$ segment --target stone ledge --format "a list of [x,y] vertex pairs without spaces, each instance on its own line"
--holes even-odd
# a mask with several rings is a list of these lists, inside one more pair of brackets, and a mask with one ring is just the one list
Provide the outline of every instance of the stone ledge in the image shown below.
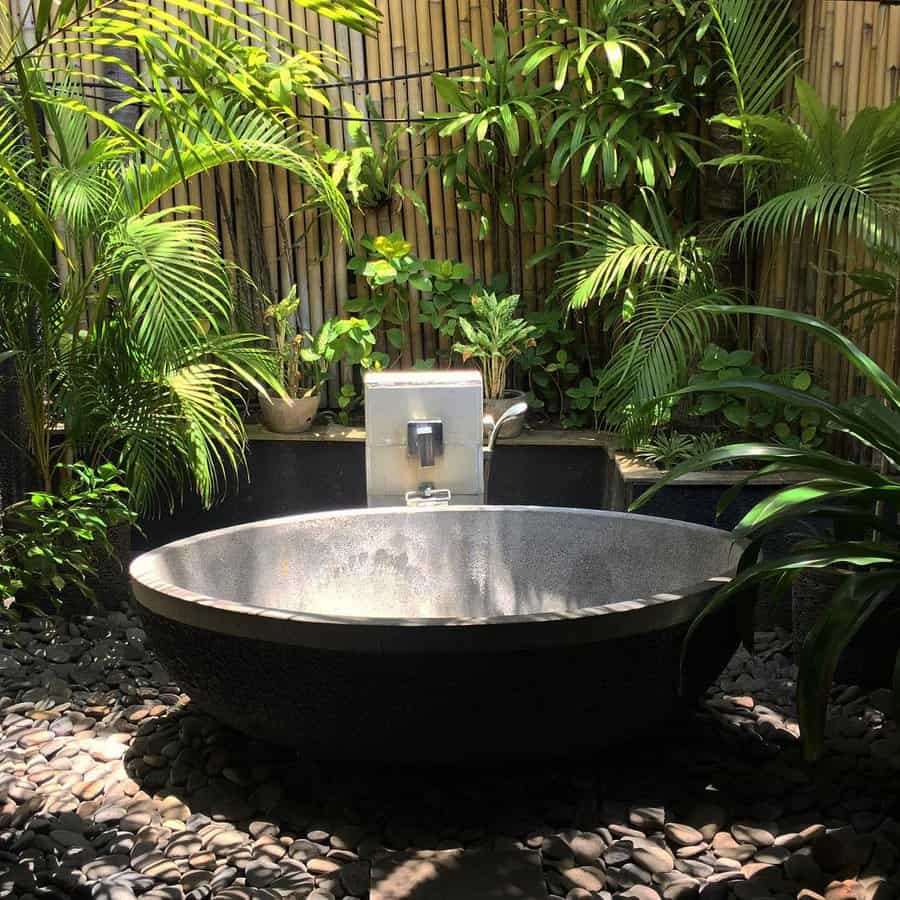
[[[622,453],[615,453],[616,469],[625,483],[654,483],[659,481],[669,473],[649,465]],[[707,471],[691,473],[682,476],[675,480],[678,485],[721,486],[733,485],[746,479],[755,470],[741,469],[718,469]],[[784,474],[767,475],[753,480],[752,484],[762,486],[772,486],[794,484],[805,480],[810,476],[799,472],[788,475]]]
[[[611,455],[616,445],[616,437],[608,432],[578,431],[555,428],[527,429],[517,438],[503,439],[499,443],[510,446],[546,446],[591,447],[604,450]],[[281,434],[269,431],[259,424],[247,424],[247,434],[250,441],[290,441],[336,443],[351,442],[365,442],[366,436],[365,428],[361,426],[346,426],[335,424],[322,425],[300,434]]]

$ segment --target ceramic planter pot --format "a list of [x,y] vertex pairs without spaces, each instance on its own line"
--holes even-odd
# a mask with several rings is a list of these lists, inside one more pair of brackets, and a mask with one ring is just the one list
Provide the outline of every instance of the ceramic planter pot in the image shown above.
[[[835,680],[840,683],[851,683],[869,687],[882,687],[890,685],[894,663],[900,646],[900,633],[897,628],[900,617],[900,592],[895,591],[891,596],[887,597],[849,642],[842,654],[835,673]],[[796,579],[792,587],[793,649],[796,660],[805,637],[827,607],[847,572],[837,568],[805,569]]]
[[321,395],[317,395],[310,397],[287,399],[274,397],[270,398],[260,395],[259,399],[262,419],[264,425],[269,431],[285,434],[295,434],[304,432],[310,429],[319,407]]
[[[498,399],[485,398],[483,402],[483,411],[485,416],[489,416],[496,422],[502,414],[514,404],[527,398],[524,391],[509,389],[504,392],[503,398]],[[518,437],[522,432],[525,421],[525,414],[509,419],[501,428],[498,437],[504,439]],[[490,427],[485,426],[485,435],[490,434]]]

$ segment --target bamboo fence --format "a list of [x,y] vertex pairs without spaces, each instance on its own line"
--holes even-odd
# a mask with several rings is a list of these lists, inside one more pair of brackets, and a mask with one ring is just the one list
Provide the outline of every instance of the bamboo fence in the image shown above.
[[[513,34],[511,51],[519,48],[528,34],[515,30],[522,22],[518,6],[499,0],[376,0],[383,17],[378,36],[362,36],[285,0],[267,0],[269,25],[288,37],[287,19],[306,31],[311,50],[320,40],[343,53],[337,69],[345,83],[327,89],[332,109],[307,112],[310,130],[334,147],[347,146],[345,101],[362,109],[365,96],[371,95],[385,120],[416,123],[424,113],[447,110],[428,77],[430,72],[471,62],[462,42],[470,41],[490,55],[491,31],[497,16],[505,13]],[[255,174],[233,165],[179,187],[164,203],[195,205],[218,229],[226,254],[251,273],[261,293],[277,300],[297,284],[304,327],[317,328],[326,318],[344,313],[346,301],[366,288],[347,272],[351,252],[330,220],[303,206],[303,190],[284,171],[260,166]],[[844,123],[865,106],[886,106],[900,92],[900,7],[856,0],[804,0],[800,12],[805,77],[829,105],[838,106]],[[475,278],[490,280],[498,268],[495,240],[480,240],[469,214],[458,209],[453,194],[442,189],[439,176],[425,161],[440,150],[439,140],[404,137],[400,145],[405,162],[400,177],[405,188],[417,188],[429,212],[428,223],[407,202],[353,215],[356,235],[402,231],[419,257],[458,260],[470,265]],[[811,241],[796,241],[788,247],[772,248],[763,256],[757,276],[761,302],[822,314],[846,289],[844,279],[825,271],[834,260],[823,259]],[[770,325],[759,328],[756,338],[772,367],[814,364],[821,381],[841,398],[860,388],[844,364],[812,347],[794,330]],[[572,171],[556,186],[545,176],[547,202],[539,207],[536,226],[512,252],[520,263],[554,239],[557,226],[569,219],[575,202],[598,199],[600,186],[582,186]],[[402,325],[407,344],[398,362],[407,366],[432,356],[447,344],[419,321],[415,293],[411,294],[409,320]],[[552,284],[553,268],[547,264],[521,267],[521,293],[528,308],[538,309]],[[899,336],[896,322],[885,322],[866,339],[867,347],[881,363],[894,367]],[[333,375],[330,393],[353,375],[347,370]],[[578,0],[563,0],[570,14],[577,15]],[[857,248],[847,247],[850,262],[861,260]],[[152,0],[163,11],[167,0]]]
[[[839,110],[841,122],[846,125],[865,107],[885,107],[900,96],[900,5],[835,0],[805,0],[802,12],[802,44],[805,60],[801,76],[811,84],[826,104]],[[848,242],[827,254],[812,240],[797,239],[789,245],[769,249],[760,262],[759,291],[760,303],[823,316],[854,287],[840,272],[872,264],[860,247]],[[801,331],[772,322],[757,333],[772,368],[785,368],[803,364],[813,367],[819,380],[838,400],[865,392],[864,379],[839,356],[810,341]],[[848,323],[847,331],[883,366],[897,377],[900,364],[900,331],[896,315],[867,334],[857,331],[859,321]]]

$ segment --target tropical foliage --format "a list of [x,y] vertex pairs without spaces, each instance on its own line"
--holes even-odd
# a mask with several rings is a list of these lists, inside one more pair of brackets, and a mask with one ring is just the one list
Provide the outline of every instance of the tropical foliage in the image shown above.
[[761,202],[731,225],[730,231],[757,241],[773,240],[782,241],[808,227],[815,239],[833,244],[839,238],[847,235],[875,248],[900,252],[900,188],[897,181],[900,168],[900,100],[883,109],[865,108],[844,128],[837,108],[828,108],[805,82],[798,78],[795,85],[798,105],[798,118],[770,115],[747,116],[741,124],[753,149],[749,155],[733,155],[730,161],[743,165],[751,172]]
[[[806,637],[801,653],[798,698],[802,735],[807,755],[814,758],[822,751],[827,703],[837,661],[854,634],[882,603],[896,603],[896,589],[900,579],[900,482],[896,474],[900,465],[900,386],[868,356],[834,328],[810,316],[758,306],[752,313],[793,323],[835,349],[866,380],[872,394],[839,404],[791,386],[752,378],[726,379],[706,389],[729,395],[759,396],[823,416],[832,430],[847,437],[854,448],[862,446],[875,450],[885,462],[879,469],[826,449],[759,443],[740,443],[719,447],[679,465],[633,505],[638,510],[672,479],[725,462],[748,461],[760,466],[745,479],[745,483],[776,474],[789,474],[798,479],[755,505],[740,521],[734,533],[747,541],[737,577],[720,590],[691,627],[723,607],[746,602],[749,589],[780,591],[805,569],[835,568],[843,574],[842,582],[826,611]],[[797,525],[800,520],[820,522],[819,535],[797,544],[787,555],[758,560],[761,541],[774,530]],[[719,505],[721,511],[740,490],[741,484],[724,494]],[[895,684],[900,689],[900,661],[898,657]],[[752,633],[744,636],[752,646]]]
[[350,260],[348,268],[365,281],[366,289],[360,296],[345,303],[346,310],[365,318],[373,329],[382,329],[391,350],[400,358],[408,343],[408,336],[404,327],[409,322],[411,290],[419,294],[420,320],[428,322],[446,335],[453,335],[461,311],[465,306],[469,289],[465,284],[471,275],[470,268],[460,263],[417,258],[412,252],[412,245],[399,231],[389,235],[365,236],[360,240],[359,253]]
[[331,167],[332,178],[337,186],[345,191],[354,206],[361,210],[376,209],[392,202],[407,200],[428,221],[427,209],[421,197],[413,190],[405,188],[398,179],[405,161],[401,155],[401,141],[413,134],[413,128],[399,124],[389,126],[381,115],[373,98],[366,96],[363,111],[348,103],[343,104],[350,121],[347,128],[350,144],[347,150],[330,147],[319,139],[322,162]]
[[295,285],[288,296],[267,308],[266,318],[272,321],[274,328],[273,344],[280,366],[281,382],[289,398],[318,396],[327,381],[332,367],[341,362],[351,365],[360,365],[364,368],[379,368],[388,359],[385,355],[374,352],[375,336],[369,323],[362,318],[329,319],[314,333],[298,328],[296,323],[299,301]]
[[500,222],[512,227],[521,216],[531,228],[535,224],[536,200],[544,195],[542,184],[542,138],[537,105],[543,90],[523,76],[523,61],[509,55],[509,35],[499,22],[493,31],[490,57],[466,40],[464,46],[477,65],[477,74],[452,77],[436,74],[431,77],[437,92],[449,107],[449,112],[428,115],[424,128],[424,134],[435,133],[444,138],[460,135],[463,140],[431,162],[441,170],[444,187],[455,191],[460,207],[477,216],[481,238]]
[[814,383],[811,373],[802,367],[769,373],[755,358],[752,351],[744,349],[727,350],[713,343],[706,347],[694,373],[687,382],[696,392],[696,402],[688,412],[697,417],[713,417],[721,435],[730,437],[737,434],[758,438],[776,439],[785,445],[813,447],[822,443],[827,421],[820,411],[807,409],[780,402],[767,395],[729,394],[720,390],[719,385],[724,381],[753,379],[786,386],[797,392],[808,392],[822,400],[828,393]]
[[[187,179],[227,163],[277,165],[301,180],[349,236],[350,214],[340,190],[309,148],[294,101],[316,98],[313,82],[327,70],[321,54],[293,53],[276,33],[256,20],[257,3],[224,19],[213,6],[203,11],[193,3],[174,4],[186,19],[178,25],[139,1],[128,8],[83,0],[55,5],[38,0],[31,36],[3,20],[0,66],[14,81],[0,90],[0,352],[13,363],[29,424],[28,454],[45,489],[51,486],[55,460],[70,452],[93,461],[116,459],[141,511],[171,507],[185,491],[193,488],[210,504],[242,463],[245,436],[242,411],[245,386],[280,391],[276,361],[257,334],[239,332],[233,272],[222,256],[213,229],[188,206],[155,207]],[[46,65],[48,54],[65,47],[70,63],[80,62],[79,39],[109,49],[103,62],[118,64],[116,77],[95,76],[124,91],[119,113],[134,105],[142,110],[135,129],[87,102],[84,70]],[[374,7],[351,0],[322,7],[334,19],[361,28],[375,23]],[[141,59],[140,71],[126,60]]]
[[592,302],[598,305],[606,328],[614,333],[614,351],[595,385],[600,412],[612,426],[632,431],[632,438],[657,417],[646,412],[648,401],[672,390],[715,334],[718,316],[709,308],[732,302],[731,294],[717,283],[715,251],[706,247],[687,230],[674,231],[658,195],[646,189],[641,194],[646,226],[613,203],[585,208],[583,220],[568,227],[564,243],[577,252],[559,268],[558,287],[570,308],[579,309]]
[[[89,459],[118,458],[139,509],[171,504],[192,482],[207,503],[215,496],[222,478],[240,462],[244,434],[239,405],[241,381],[277,388],[273,363],[255,335],[233,333],[234,301],[229,272],[211,228],[185,207],[151,213],[150,204],[180,180],[175,153],[161,141],[154,161],[109,132],[88,143],[88,115],[81,109],[59,106],[32,93],[36,105],[47,110],[48,135],[35,146],[18,141],[26,116],[19,96],[0,94],[5,178],[0,198],[9,226],[0,238],[0,340],[14,363],[30,420],[30,454],[45,489],[50,487],[54,459],[69,445]],[[201,170],[201,160],[236,159],[236,148],[223,140],[217,145],[210,131],[194,134],[193,170]],[[256,113],[234,118],[233,134],[247,136],[249,152],[267,127]],[[297,153],[289,144],[271,139],[267,145],[287,158]],[[66,423],[66,444],[54,446],[54,426]]]
[[522,51],[522,73],[527,77],[550,65],[553,70],[552,90],[542,95],[540,109],[546,146],[553,148],[548,174],[555,185],[570,166],[577,166],[578,179],[586,183],[600,175],[607,188],[623,188],[631,177],[638,185],[667,187],[690,180],[700,162],[695,136],[687,130],[689,114],[697,108],[709,75],[710,63],[697,37],[707,30],[701,4],[673,4],[642,0],[591,0],[583,5],[577,19],[564,9],[545,2],[530,14],[530,22],[537,32]]
[[461,356],[464,363],[473,358],[483,371],[485,397],[493,399],[503,398],[506,388],[507,374],[510,363],[515,359],[529,346],[535,343],[536,327],[517,315],[520,299],[518,295],[499,296],[494,292],[482,291],[471,298],[471,316],[458,320],[463,340],[454,344],[453,350]]
[[[190,0],[175,0],[164,12],[146,0],[122,4],[99,0],[31,0],[32,16],[24,15],[20,27],[7,17],[0,47],[0,75],[15,73],[27,108],[31,85],[23,77],[23,64],[47,61],[52,77],[54,55],[68,59],[72,66],[67,75],[89,85],[112,87],[124,95],[123,105],[140,107],[142,123],[156,123],[171,136],[177,134],[184,123],[199,122],[198,108],[213,106],[223,92],[248,108],[273,109],[295,117],[295,97],[327,102],[315,84],[329,75],[336,52],[326,48],[304,52],[283,38],[260,0],[239,5],[216,4],[206,7]],[[377,9],[367,0],[291,0],[291,5],[308,8],[358,30],[372,31],[379,20]],[[90,107],[90,114],[126,140],[135,137],[131,130],[120,126],[115,118]],[[104,48],[99,58],[113,68],[92,66],[96,48]],[[33,106],[28,115],[32,135],[39,129]],[[86,106],[78,93],[66,102],[77,107]],[[294,36],[304,35],[302,29],[291,24]],[[290,18],[281,16],[280,24],[290,24]]]
[[56,474],[60,476],[61,486],[58,492],[32,492],[23,500],[6,507],[0,515],[0,610],[16,614],[19,608],[33,609],[35,604],[49,597],[58,601],[66,590],[73,590],[90,599],[95,596],[91,581],[99,563],[114,555],[109,533],[111,528],[132,525],[135,517],[129,505],[128,489],[121,484],[121,473],[108,462],[95,470],[81,464],[58,467]]

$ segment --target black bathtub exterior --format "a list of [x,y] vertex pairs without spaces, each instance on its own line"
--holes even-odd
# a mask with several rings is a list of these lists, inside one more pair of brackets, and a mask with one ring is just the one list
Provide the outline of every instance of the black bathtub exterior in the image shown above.
[[725,613],[708,618],[691,640],[691,653],[685,658],[684,691],[679,691],[679,659],[687,627],[686,623],[629,637],[556,647],[466,654],[376,654],[300,647],[219,633],[179,623],[141,608],[148,635],[175,678],[203,710],[236,729],[273,743],[289,745],[312,758],[359,760],[390,764],[457,764],[587,757],[593,752],[662,727],[685,712],[724,667],[738,645],[734,617]]

